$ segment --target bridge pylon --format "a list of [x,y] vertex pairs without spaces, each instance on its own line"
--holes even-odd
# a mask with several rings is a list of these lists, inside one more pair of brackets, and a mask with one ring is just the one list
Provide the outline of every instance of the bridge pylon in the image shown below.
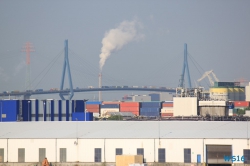
[[185,74],[185,70],[187,71],[188,83],[190,89],[192,87],[190,77],[189,69],[188,65],[187,52],[187,45],[185,42],[184,47],[184,61],[183,66],[182,73],[180,81],[180,83],[179,87],[184,88],[185,88],[184,79]]
[[[65,76],[66,68],[67,68],[68,77],[69,81],[70,91],[69,96],[69,100],[71,100],[74,95],[72,80],[70,70],[70,68],[68,56],[68,40],[65,40],[64,53],[65,53],[63,67],[62,77],[61,82],[60,91],[64,90],[63,89]],[[59,97],[60,96],[62,100],[66,100],[65,99],[62,93],[59,93]]]

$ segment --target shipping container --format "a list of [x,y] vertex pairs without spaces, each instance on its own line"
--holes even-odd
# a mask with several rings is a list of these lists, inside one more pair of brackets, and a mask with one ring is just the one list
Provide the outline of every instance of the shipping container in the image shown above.
[[147,107],[151,108],[155,107],[160,108],[162,107],[162,102],[141,102],[141,108],[143,108]]
[[69,112],[84,112],[85,110],[85,102],[82,100],[72,100],[71,102],[70,100],[71,106],[71,111]]
[[119,108],[101,108],[100,111],[100,115],[103,116],[107,116],[105,115],[109,112],[119,112]]
[[234,106],[237,107],[249,107],[249,101],[234,101]]
[[21,101],[22,103],[22,107],[21,105],[22,112],[22,116],[21,114],[22,120],[23,121],[31,121],[32,117],[31,118],[32,112],[31,114],[32,110],[31,111],[32,107],[32,104],[31,100],[23,100]]
[[93,113],[89,112],[84,113],[86,112],[73,112],[72,115],[72,121],[93,121]]
[[155,117],[160,115],[160,108],[140,108],[140,116],[155,116]]
[[99,109],[100,107],[100,105],[96,105],[92,104],[90,105],[86,105],[86,109]]
[[103,105],[110,104],[114,104],[119,105],[121,103],[118,101],[104,101],[100,104],[105,104]]
[[120,107],[120,112],[139,112],[140,108],[138,107]]
[[19,107],[19,100],[0,100],[0,105],[1,111],[0,118],[0,122],[13,122],[18,121]]
[[[149,94],[150,98],[151,96],[151,101],[160,101],[160,94]],[[151,87],[150,86],[150,88],[151,88]]]
[[162,107],[173,107],[173,103],[162,103]]
[[86,105],[91,105],[91,104],[95,105],[99,105],[103,103],[100,101],[86,101]]
[[173,113],[173,107],[165,107],[161,109],[161,113]]
[[161,117],[170,117],[168,116],[172,117],[173,115],[173,113],[161,113]]
[[101,107],[99,108],[119,108],[119,104],[103,104],[99,106]]
[[138,102],[120,102],[120,107],[139,107],[140,105],[140,103]]

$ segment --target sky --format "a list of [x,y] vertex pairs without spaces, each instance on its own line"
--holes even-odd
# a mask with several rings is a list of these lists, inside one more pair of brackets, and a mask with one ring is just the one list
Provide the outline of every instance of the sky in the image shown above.
[[[85,88],[89,86],[98,87],[98,74],[102,71],[102,85],[152,86],[163,87],[177,87],[182,73],[184,50],[184,44],[187,43],[189,70],[193,87],[198,86],[209,87],[210,83],[206,77],[200,83],[196,82],[206,71],[213,70],[220,81],[236,81],[240,79],[250,81],[250,76],[248,68],[250,60],[250,0],[206,0],[202,1],[198,0],[128,0],[124,1],[110,0],[99,1],[95,0],[45,0],[41,1],[25,0],[0,0],[0,91],[8,91],[17,90],[22,91],[26,90],[27,76],[26,53],[22,51],[27,42],[32,43],[34,52],[30,52],[30,81],[32,90],[41,89],[60,88],[64,56],[64,41],[68,39],[70,68],[74,87]],[[128,94],[142,94],[147,92],[114,92],[103,92],[103,100],[111,100]],[[88,98],[89,99],[98,98],[98,92],[75,94],[74,99]],[[102,68],[100,69],[100,54],[108,55]],[[31,96],[35,98],[52,98],[59,99],[58,95]],[[67,72],[64,88],[68,88],[69,84]],[[187,86],[187,76],[184,82]]]

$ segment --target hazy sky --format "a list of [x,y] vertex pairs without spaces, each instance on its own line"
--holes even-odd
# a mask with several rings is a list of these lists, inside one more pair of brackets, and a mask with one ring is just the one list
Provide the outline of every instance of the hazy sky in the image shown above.
[[[137,26],[132,28],[134,35],[122,44],[122,38],[113,35],[112,42],[120,44],[119,49],[112,50],[102,69],[103,79],[103,85],[138,85],[174,87],[178,86],[183,64],[184,42],[188,44],[189,66],[193,87],[205,71],[213,70],[220,81],[233,81],[243,78],[249,81],[250,77],[248,66],[250,61],[250,0],[244,0],[157,0],[153,1],[147,0],[105,0],[101,1],[93,0],[45,0],[41,1],[25,0],[0,0],[0,91],[25,90],[26,74],[26,53],[21,51],[26,42],[31,42],[35,51],[31,53],[31,65],[30,63],[32,89],[42,88],[47,89],[60,87],[62,73],[64,40],[68,38],[69,50],[69,59],[74,87],[98,86],[99,64],[103,38],[112,30],[116,29],[124,22],[135,22]],[[86,98],[93,97],[96,93],[80,94],[75,97]],[[114,92],[105,92],[103,98],[111,96]],[[209,86],[208,80],[200,82],[202,86]],[[129,94],[137,92],[115,92],[120,95]],[[65,88],[68,88],[68,80],[65,80]]]

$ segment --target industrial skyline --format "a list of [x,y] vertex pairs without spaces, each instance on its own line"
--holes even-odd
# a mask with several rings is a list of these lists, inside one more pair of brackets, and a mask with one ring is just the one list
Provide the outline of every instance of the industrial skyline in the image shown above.
[[[178,86],[182,71],[184,50],[182,45],[187,42],[189,59],[189,68],[192,85],[196,85],[198,80],[206,71],[213,70],[220,81],[235,81],[243,78],[249,81],[250,77],[247,70],[250,50],[248,46],[250,42],[250,13],[248,9],[250,2],[245,0],[235,1],[198,1],[194,0],[184,1],[128,1],[124,2],[108,1],[103,2],[97,1],[42,1],[38,2],[26,1],[12,1],[2,0],[0,4],[0,18],[1,22],[0,33],[0,91],[25,90],[26,74],[25,52],[22,52],[22,48],[26,42],[31,42],[35,50],[30,58],[30,81],[33,89],[40,89],[59,88],[62,74],[63,60],[63,43],[65,39],[69,39],[69,58],[74,88],[78,87],[83,88],[89,86],[98,87],[99,64],[102,45],[102,41],[106,34],[117,27],[123,22],[137,20],[139,27],[136,32],[144,37],[139,40],[131,40],[120,49],[113,51],[102,70],[102,85],[115,85],[142,86],[146,85],[170,87]],[[117,95],[122,96],[125,92],[103,92],[104,97]],[[98,97],[98,92],[86,94],[86,98]],[[204,86],[210,83],[206,82],[200,82]],[[79,97],[85,97],[85,95],[79,93]],[[64,87],[69,87],[67,80]]]

